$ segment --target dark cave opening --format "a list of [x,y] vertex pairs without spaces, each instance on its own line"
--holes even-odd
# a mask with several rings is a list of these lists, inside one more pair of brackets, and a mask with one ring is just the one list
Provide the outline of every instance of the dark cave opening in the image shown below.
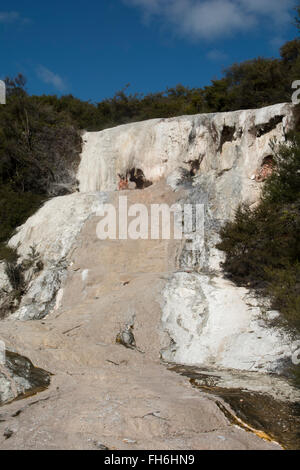
[[199,172],[200,168],[200,157],[199,159],[188,162],[190,166],[190,176],[192,177],[196,176]]
[[256,178],[255,178],[257,182],[262,182],[266,180],[269,176],[271,176],[276,165],[276,163],[272,155],[269,155],[264,158],[260,168],[257,172],[256,174]]
[[271,155],[266,156],[263,160],[262,165],[262,166],[264,165],[268,165],[274,167],[276,164],[274,160],[274,157]]
[[232,142],[234,139],[235,129],[236,131],[235,127],[224,125],[223,129],[222,130],[219,148],[219,152],[222,152],[223,146],[226,142]]
[[270,132],[277,127],[278,124],[282,122],[284,116],[283,115],[279,115],[272,118],[269,122],[259,125],[253,127],[250,131],[254,135],[259,138],[260,137]]
[[144,189],[152,185],[153,183],[145,178],[144,172],[140,169],[132,168],[134,169],[129,170],[127,174],[128,174],[128,178],[130,182],[132,182],[136,184],[136,189]]

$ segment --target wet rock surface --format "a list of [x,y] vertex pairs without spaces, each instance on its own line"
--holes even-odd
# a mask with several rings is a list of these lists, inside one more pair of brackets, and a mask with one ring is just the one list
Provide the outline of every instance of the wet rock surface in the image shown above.
[[[231,407],[232,413],[220,404],[220,408],[232,423],[242,427],[249,432],[255,433],[266,439],[273,440],[281,444],[285,449],[292,450],[300,450],[300,401],[287,401],[276,399],[269,394],[256,392],[242,388],[233,388],[225,387],[220,386],[220,376],[218,371],[208,373],[195,367],[181,366],[170,366],[170,370],[178,373],[188,378],[192,386],[201,391],[223,399]],[[232,377],[235,382],[237,377]]]

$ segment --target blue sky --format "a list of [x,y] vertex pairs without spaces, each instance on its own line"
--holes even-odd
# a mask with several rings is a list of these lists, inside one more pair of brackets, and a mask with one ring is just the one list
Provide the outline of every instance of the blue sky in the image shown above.
[[86,100],[98,101],[113,94],[127,84],[131,84],[130,91],[148,93],[162,90],[180,83],[193,87],[208,85],[212,78],[220,77],[223,69],[233,63],[259,56],[271,57],[278,56],[278,49],[284,42],[297,36],[296,28],[292,24],[296,0],[84,0],[53,0],[49,2],[16,0],[12,3],[0,2],[0,78],[14,76],[21,71],[28,79],[28,92],[36,94],[72,94]]

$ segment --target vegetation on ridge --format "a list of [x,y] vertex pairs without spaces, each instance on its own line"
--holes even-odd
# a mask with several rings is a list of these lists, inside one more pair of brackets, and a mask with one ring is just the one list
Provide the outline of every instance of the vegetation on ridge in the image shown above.
[[[246,206],[242,206],[237,210],[235,220],[226,224],[221,231],[221,242],[217,247],[226,253],[226,259],[223,265],[226,275],[238,285],[254,289],[259,295],[270,299],[272,308],[280,312],[280,317],[275,320],[287,328],[291,332],[300,333],[300,134],[299,130],[289,136],[289,142],[285,145],[281,145],[275,156],[276,165],[272,174],[266,181],[260,203],[254,210]],[[300,386],[300,366],[296,366],[297,379]]]
[[222,242],[219,244],[219,248],[226,252],[226,260],[223,265],[224,269],[228,276],[238,284],[254,288],[259,292],[271,297],[274,307],[282,312],[288,324],[300,332],[300,133],[296,133],[290,136],[289,145],[281,145],[279,150],[275,155],[276,166],[273,173],[266,181],[260,203],[255,209],[251,209],[247,206],[242,206],[237,210],[235,220],[226,224],[221,231]]

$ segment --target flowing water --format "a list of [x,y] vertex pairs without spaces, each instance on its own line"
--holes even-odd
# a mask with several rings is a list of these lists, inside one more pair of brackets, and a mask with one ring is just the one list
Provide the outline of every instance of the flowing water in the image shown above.
[[[239,388],[237,378],[239,373],[232,371],[225,371],[227,385],[225,388],[224,372],[204,370],[193,366],[175,365],[170,365],[168,369],[188,378],[193,387],[202,392],[210,394],[216,398],[216,402],[229,421],[267,440],[272,440],[278,442],[284,449],[293,450],[300,450],[300,401],[294,401],[284,400],[268,394],[246,389],[242,385],[247,376],[241,377]],[[224,406],[221,401],[217,400],[218,396],[230,406],[231,410]],[[229,388],[230,380],[238,387],[236,388]],[[255,381],[255,373],[253,377],[249,376],[249,382]],[[261,377],[257,377],[261,384]]]

